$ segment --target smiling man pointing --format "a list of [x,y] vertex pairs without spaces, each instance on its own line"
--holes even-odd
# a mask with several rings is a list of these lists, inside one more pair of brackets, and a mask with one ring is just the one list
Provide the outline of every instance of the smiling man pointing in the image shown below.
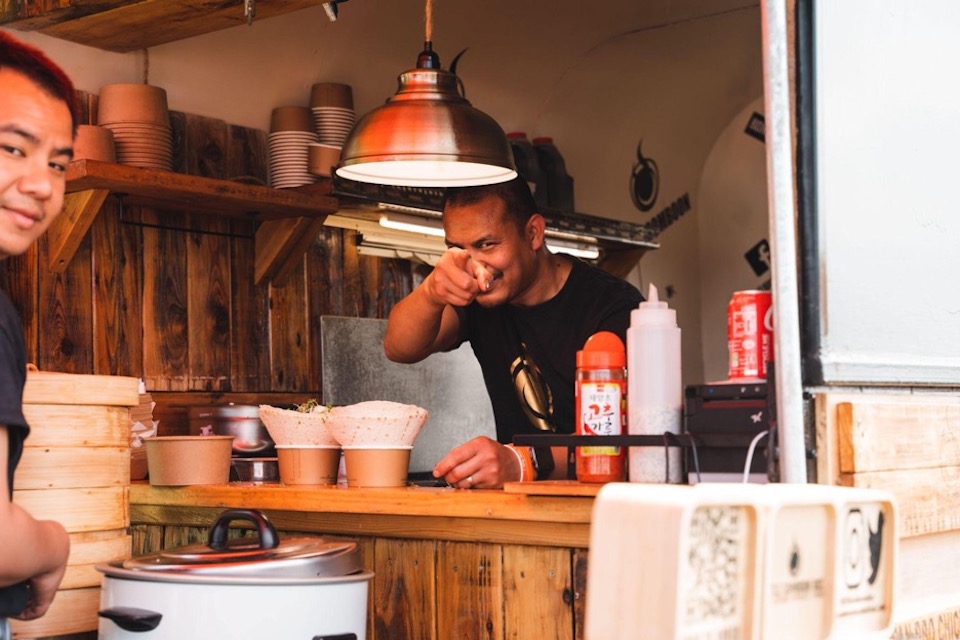
[[434,475],[460,488],[501,488],[505,482],[564,475],[566,451],[507,446],[515,435],[550,430],[565,434],[574,432],[575,355],[590,335],[602,330],[612,331],[625,339],[630,313],[643,300],[638,290],[626,282],[575,258],[551,253],[544,242],[545,224],[526,183],[519,178],[502,184],[448,189],[442,218],[448,250],[418,288],[396,305],[389,316],[384,346],[387,357],[396,362],[418,362],[434,352],[451,350],[468,340],[480,364],[496,421],[497,441],[481,436],[453,449],[434,467]]

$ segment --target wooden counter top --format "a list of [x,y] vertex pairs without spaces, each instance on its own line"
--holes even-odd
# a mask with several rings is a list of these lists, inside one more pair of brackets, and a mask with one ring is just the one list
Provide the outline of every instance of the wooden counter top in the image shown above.
[[418,538],[534,544],[586,548],[589,542],[589,527],[593,501],[590,497],[540,496],[494,490],[462,490],[450,488],[415,487],[368,489],[344,487],[238,483],[181,487],[155,487],[145,483],[133,483],[130,488],[131,523],[176,523],[184,525],[209,526],[215,519],[218,511],[227,508],[247,508],[263,510],[272,518],[278,529]]

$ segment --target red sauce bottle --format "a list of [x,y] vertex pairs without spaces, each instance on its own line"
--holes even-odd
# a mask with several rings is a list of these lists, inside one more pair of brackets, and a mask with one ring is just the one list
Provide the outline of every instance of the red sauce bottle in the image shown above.
[[[582,350],[577,352],[576,361],[575,406],[577,435],[621,435],[625,433],[626,417],[626,392],[625,347],[622,340],[613,332],[601,331],[589,337]],[[582,482],[595,483],[617,482],[625,479],[626,448],[605,446],[581,446],[576,449],[576,467],[577,479]]]

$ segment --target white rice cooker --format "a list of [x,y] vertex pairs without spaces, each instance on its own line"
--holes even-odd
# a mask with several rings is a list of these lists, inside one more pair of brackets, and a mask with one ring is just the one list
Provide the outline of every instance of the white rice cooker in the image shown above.
[[[224,510],[209,532],[207,543],[165,550],[160,553],[96,566],[103,576],[99,630],[99,639],[132,639],[209,640],[213,638],[273,638],[315,640],[366,640],[368,588],[374,573],[362,570],[356,542],[311,538],[297,538],[280,541],[272,523],[258,510]],[[230,522],[248,520],[257,528],[257,538],[226,539]]]

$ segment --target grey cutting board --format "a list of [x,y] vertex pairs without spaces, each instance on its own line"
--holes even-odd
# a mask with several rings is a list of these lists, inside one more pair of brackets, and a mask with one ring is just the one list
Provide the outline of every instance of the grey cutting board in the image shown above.
[[417,405],[428,410],[430,415],[414,445],[410,467],[411,472],[428,472],[452,448],[476,436],[483,435],[496,439],[494,418],[479,366],[469,345],[465,344],[455,351],[435,354],[416,364],[401,364],[388,361],[383,352],[383,338],[387,320],[333,316],[321,316],[322,379],[322,400],[323,404],[344,405],[370,400],[385,400]]

